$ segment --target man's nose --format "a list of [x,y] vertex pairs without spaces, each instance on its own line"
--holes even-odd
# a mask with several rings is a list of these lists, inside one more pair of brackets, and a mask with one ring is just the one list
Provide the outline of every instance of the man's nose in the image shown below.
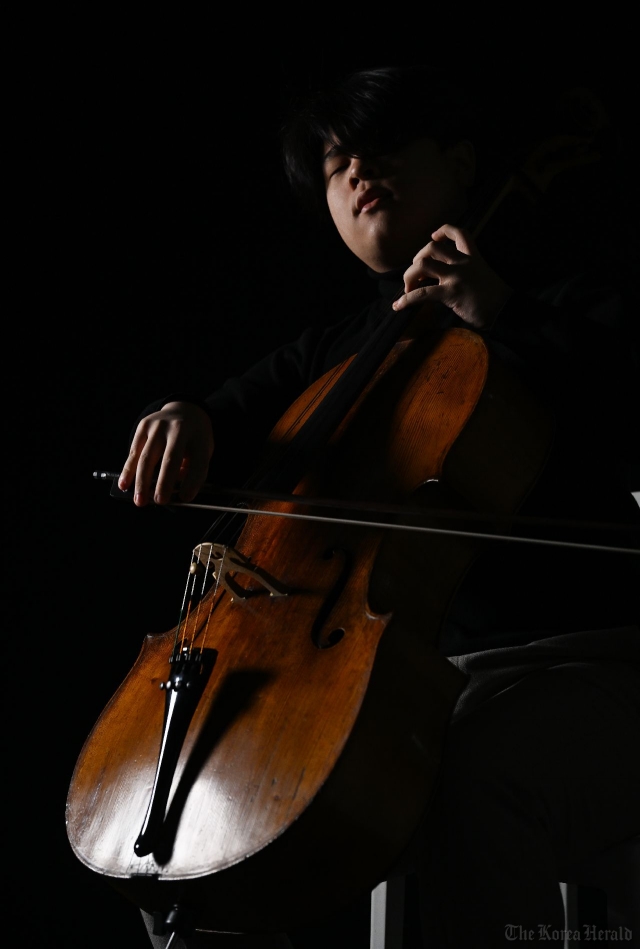
[[351,160],[349,171],[349,179],[351,184],[355,186],[361,181],[366,181],[380,176],[379,162],[374,158],[367,156],[362,157],[358,156],[354,156]]

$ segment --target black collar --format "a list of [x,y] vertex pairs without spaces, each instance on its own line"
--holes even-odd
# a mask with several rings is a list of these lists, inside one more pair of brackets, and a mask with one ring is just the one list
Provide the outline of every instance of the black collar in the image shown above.
[[375,272],[371,268],[367,268],[367,274],[373,280],[377,281],[379,295],[386,301],[391,302],[399,293],[403,287],[403,275],[407,267],[395,269],[384,273]]

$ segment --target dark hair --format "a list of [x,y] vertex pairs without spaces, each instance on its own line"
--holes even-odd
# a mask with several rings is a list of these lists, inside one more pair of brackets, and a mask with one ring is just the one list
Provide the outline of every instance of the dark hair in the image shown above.
[[286,175],[295,193],[313,210],[327,213],[322,168],[323,147],[328,143],[339,144],[346,154],[371,157],[395,151],[420,138],[431,137],[444,146],[466,138],[473,139],[473,124],[465,100],[448,81],[445,86],[428,66],[406,66],[358,71],[295,104],[282,131],[282,147]]

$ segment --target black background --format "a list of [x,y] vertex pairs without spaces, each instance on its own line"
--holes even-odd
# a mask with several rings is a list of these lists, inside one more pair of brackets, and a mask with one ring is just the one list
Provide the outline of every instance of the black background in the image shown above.
[[[64,800],[77,756],[96,718],[133,663],[145,634],[172,627],[190,549],[209,524],[202,514],[144,510],[108,498],[108,489],[91,478],[94,469],[118,470],[125,458],[132,423],[146,402],[181,387],[206,393],[311,323],[348,313],[371,293],[370,283],[334,238],[311,229],[291,199],[278,159],[278,128],[293,96],[312,84],[354,68],[423,61],[463,82],[480,106],[497,93],[503,122],[518,118],[523,101],[533,102],[546,90],[575,80],[602,90],[617,125],[627,135],[632,96],[616,40],[594,34],[579,41],[511,38],[506,49],[463,48],[444,31],[409,42],[399,26],[393,43],[383,29],[364,34],[353,11],[323,11],[341,20],[321,39],[305,28],[283,40],[284,21],[265,22],[264,38],[254,23],[250,39],[239,25],[208,31],[181,22],[180,41],[167,30],[161,41],[143,30],[132,41],[127,24],[68,23],[40,24],[36,43],[30,27],[16,31],[17,61],[10,91],[14,165],[9,192],[17,210],[7,259],[14,292],[5,324],[8,434],[6,508],[15,536],[9,549],[9,618],[5,636],[5,717],[7,806],[4,833],[13,832],[8,874],[14,885],[6,927],[22,946],[106,949],[146,946],[138,912],[77,861],[66,842]],[[636,206],[615,208],[617,230],[601,235],[608,262],[617,244],[626,246],[625,222],[636,215]]]

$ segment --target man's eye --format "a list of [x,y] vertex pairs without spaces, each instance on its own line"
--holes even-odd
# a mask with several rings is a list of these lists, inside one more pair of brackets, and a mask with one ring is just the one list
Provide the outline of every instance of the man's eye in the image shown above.
[[342,163],[333,168],[330,173],[330,177],[332,177],[338,173],[344,170],[348,167],[348,163]]

